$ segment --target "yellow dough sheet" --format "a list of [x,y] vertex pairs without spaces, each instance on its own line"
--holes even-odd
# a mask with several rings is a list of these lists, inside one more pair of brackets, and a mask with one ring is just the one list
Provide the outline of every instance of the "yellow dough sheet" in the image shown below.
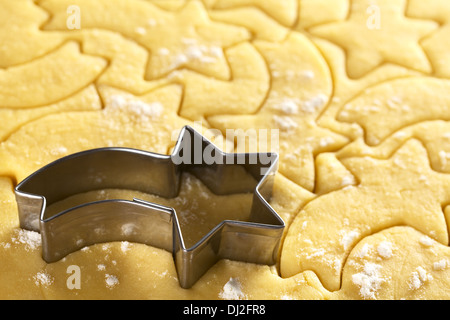
[[[265,299],[269,300],[450,299],[450,16],[449,0],[0,0],[0,299]],[[172,255],[168,251],[126,241],[91,245],[49,265],[41,258],[41,234],[20,228],[14,190],[17,183],[48,163],[75,152],[102,147],[129,147],[170,155],[182,126],[193,125],[228,152],[249,148],[241,135],[251,131],[277,130],[278,144],[259,145],[259,151],[275,150],[281,156],[271,204],[286,223],[276,266],[221,260],[190,289],[180,288]],[[137,197],[176,208],[188,243],[193,244],[224,219],[245,219],[252,201],[251,194],[216,196],[193,176],[185,174],[178,198],[166,199],[145,193]],[[128,190],[107,189],[75,195],[54,205],[52,210],[91,201],[115,198],[130,199],[138,195]],[[227,130],[240,133],[227,138]]]

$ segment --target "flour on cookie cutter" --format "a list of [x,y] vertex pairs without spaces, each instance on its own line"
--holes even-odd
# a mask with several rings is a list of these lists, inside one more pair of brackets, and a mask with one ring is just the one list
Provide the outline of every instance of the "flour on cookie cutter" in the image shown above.
[[[276,261],[281,238],[285,225],[283,221],[269,203],[279,156],[275,153],[225,153],[191,127],[187,126],[181,129],[179,138],[171,155],[164,155],[128,148],[103,148],[84,151],[61,158],[37,171],[21,182],[15,189],[21,228],[41,233],[42,241],[42,258],[49,263],[57,261],[71,253],[92,244],[116,241],[126,241],[146,244],[172,252],[181,288],[189,288],[211,267],[220,259],[238,260],[251,263],[273,265]],[[178,195],[182,172],[188,172],[196,176],[214,193],[220,195],[253,192],[253,201],[248,221],[223,220],[193,246],[186,248],[175,209],[137,199],[131,201],[120,199],[104,200],[82,204],[57,213],[51,213],[46,209],[51,205],[76,194],[112,188],[134,190],[172,199]],[[205,154],[210,155],[210,159],[205,158]]]

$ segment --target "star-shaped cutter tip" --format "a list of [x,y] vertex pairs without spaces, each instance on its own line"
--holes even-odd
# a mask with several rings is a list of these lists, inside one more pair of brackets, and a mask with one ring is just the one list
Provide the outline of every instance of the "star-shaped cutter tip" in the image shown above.
[[[171,155],[164,155],[128,148],[101,148],[76,153],[57,160],[37,171],[18,184],[15,190],[21,228],[42,233],[42,258],[49,263],[56,262],[70,253],[92,244],[116,241],[126,241],[146,244],[172,252],[181,288],[190,288],[211,267],[220,259],[226,259],[271,265],[276,263],[281,238],[285,225],[283,221],[269,203],[278,163],[278,153],[225,153],[189,125],[182,129]],[[47,208],[53,204],[76,194],[109,188],[135,190],[171,199],[178,195],[182,172],[192,173],[206,185],[213,193],[221,195],[249,192],[253,192],[253,200],[250,214],[247,221],[223,220],[192,247],[186,247],[175,209],[137,199],[132,200],[114,199],[86,203],[58,212],[50,212]]]

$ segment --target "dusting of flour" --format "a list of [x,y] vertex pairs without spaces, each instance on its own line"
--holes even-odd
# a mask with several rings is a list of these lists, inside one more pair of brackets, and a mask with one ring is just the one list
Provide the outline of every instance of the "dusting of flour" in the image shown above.
[[2,242],[0,245],[2,245],[5,249],[11,247],[11,244],[18,244],[25,245],[25,250],[30,251],[32,251],[38,249],[41,245],[41,235],[37,232],[21,229],[16,229],[11,237],[11,242]]
[[234,278],[230,278],[229,280],[224,286],[222,290],[219,294],[219,298],[226,300],[238,300],[245,299],[245,294],[243,293],[241,284],[238,279]]
[[52,277],[48,274],[45,272],[39,272],[33,277],[34,283],[35,281],[36,286],[47,286],[51,285],[54,281]]
[[352,277],[352,282],[360,288],[359,293],[362,298],[367,299],[376,299],[376,295],[377,291],[381,288],[381,284],[387,280],[381,276],[380,270],[382,267],[378,264],[369,262],[365,262],[362,272],[354,274]]

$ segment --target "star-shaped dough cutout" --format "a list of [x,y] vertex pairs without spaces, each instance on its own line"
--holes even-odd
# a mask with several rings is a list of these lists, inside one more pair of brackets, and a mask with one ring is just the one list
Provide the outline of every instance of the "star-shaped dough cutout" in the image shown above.
[[434,171],[445,173],[450,173],[450,121],[434,120],[436,121],[426,121],[402,128],[401,130],[397,131],[387,138],[381,144],[374,146],[368,146],[362,138],[358,138],[337,152],[337,158],[346,158],[368,156],[376,158],[387,158],[409,139],[413,138],[421,141],[424,146],[427,150],[429,155],[431,167]]
[[[49,33],[41,30],[40,27],[48,18],[48,14],[40,8],[31,0],[26,0],[22,1],[0,1],[0,68],[5,68],[25,63],[40,57],[58,47],[63,41],[63,36],[59,34]],[[21,41],[17,39],[26,39],[26,41]]]
[[345,49],[347,53],[347,73],[352,78],[359,78],[386,62],[397,64],[421,72],[430,73],[432,68],[420,44],[420,40],[428,35],[438,27],[437,22],[413,19],[405,17],[406,0],[380,0],[375,3],[368,0],[352,0],[348,20],[335,22],[311,28],[309,31],[313,34],[327,39],[337,44]]
[[360,184],[321,196],[308,203],[297,215],[290,227],[285,239],[281,256],[280,270],[283,277],[288,277],[306,270],[314,270],[327,290],[339,290],[342,267],[351,250],[358,241],[379,230],[399,225],[408,225],[443,244],[448,245],[448,232],[442,206],[450,202],[450,175],[435,172],[430,167],[427,152],[419,141],[411,139],[389,159],[381,160],[365,157],[350,158],[341,160],[348,170],[355,175]]
[[59,101],[53,104],[32,108],[0,108],[0,119],[4,121],[0,127],[0,141],[4,141],[14,132],[20,129],[20,127],[32,121],[53,113],[57,113],[71,111],[86,111],[101,110],[102,106],[96,90],[95,85],[89,85],[86,88],[67,98]]
[[95,79],[95,85],[106,85],[122,89],[136,95],[142,95],[154,89],[168,84],[169,80],[165,78],[149,81],[145,79],[145,71],[148,61],[150,55],[148,50],[131,39],[125,37],[119,33],[107,30],[89,29],[82,29],[80,30],[73,30],[70,32],[60,32],[69,40],[74,40],[81,43],[83,53],[90,55],[105,58],[108,62],[107,68]]
[[88,55],[81,52],[79,44],[73,41],[69,41],[53,52],[28,63],[4,69],[0,69],[0,105],[3,107],[18,108],[42,106],[64,99],[84,88],[94,81],[102,72],[107,67],[107,61],[99,57]]
[[[288,178],[305,189],[312,192],[314,191],[315,183],[315,171],[314,156],[323,152],[329,152],[337,150],[348,142],[347,138],[319,126],[313,121],[287,115],[279,115],[261,112],[257,115],[229,116],[216,116],[208,118],[208,122],[220,130],[225,133],[227,129],[231,129],[235,130],[237,141],[237,150],[248,150],[252,152],[258,151],[262,152],[276,149],[275,144],[271,144],[272,140],[271,135],[273,130],[279,130],[279,143],[278,148],[280,155],[279,171]],[[254,144],[250,141],[259,141]],[[252,136],[252,132],[257,133]]]
[[105,105],[104,109],[100,111],[67,112],[50,115],[24,125],[0,145],[0,162],[6,164],[0,168],[0,175],[16,177],[17,181],[21,180],[40,167],[66,155],[85,150],[103,147],[129,147],[163,154],[167,154],[176,142],[177,137],[182,127],[193,123],[178,116],[177,112],[180,105],[182,94],[182,88],[178,85],[168,85],[139,96],[136,96],[122,90],[107,86],[99,86],[100,97]]
[[347,102],[338,114],[337,120],[350,123],[358,123],[365,131],[365,139],[367,144],[372,146],[378,144],[396,131],[404,127],[417,123],[430,120],[450,120],[450,97],[447,96],[450,89],[450,81],[446,80],[429,77],[408,77],[385,82],[367,89],[358,96]]
[[353,140],[364,135],[364,132],[361,126],[354,122],[345,122],[336,120],[339,112],[348,101],[365,91],[366,89],[378,84],[397,78],[415,75],[420,73],[392,64],[385,64],[374,70],[363,77],[356,79],[352,79],[348,77],[345,65],[345,51],[338,46],[326,40],[314,37],[312,40],[320,49],[330,66],[333,78],[333,96],[330,103],[316,121],[320,126],[328,128],[337,133],[343,134]]
[[365,238],[355,246],[347,260],[343,272],[342,289],[332,295],[333,299],[396,300],[450,299],[450,248],[432,239],[420,232],[412,228],[404,226],[398,226],[381,231]]
[[230,71],[225,57],[222,49],[250,38],[249,32],[244,28],[217,22],[211,20],[201,2],[197,1],[189,1],[180,11],[166,11],[159,8],[148,1],[120,0],[111,5],[109,0],[92,1],[88,0],[43,0],[38,3],[52,14],[52,20],[45,26],[45,30],[66,30],[67,8],[71,5],[79,6],[82,17],[81,29],[88,28],[106,29],[120,33],[127,37],[132,39],[150,51],[150,57],[146,69],[146,79],[148,80],[162,77],[179,68],[187,68],[212,77],[225,80],[231,77]]
[[[326,63],[315,46],[304,36],[293,32],[283,42],[275,44],[264,41],[254,41],[254,44],[264,57],[269,67],[272,77],[271,87],[269,93],[262,106],[256,113],[249,115],[220,115],[207,117],[207,121],[215,128],[219,128],[225,136],[227,129],[235,129],[236,135],[240,135],[238,129],[245,133],[250,133],[252,129],[258,134],[260,129],[279,130],[279,142],[280,164],[279,171],[288,178],[309,191],[314,191],[315,179],[314,156],[319,153],[337,150],[348,142],[347,138],[317,125],[315,119],[326,106],[332,90],[331,77]],[[237,149],[248,147],[254,152],[258,150],[255,145],[242,146],[238,138]],[[270,149],[270,134],[265,137],[260,135],[259,142],[266,140],[266,147]],[[264,147],[259,145],[259,151],[263,151]]]
[[249,43],[245,42],[229,48],[225,51],[233,76],[233,80],[225,81],[211,78],[190,70],[183,70],[177,71],[171,74],[170,79],[175,82],[184,84],[184,95],[182,105],[179,112],[181,116],[194,121],[201,119],[210,115],[221,114],[244,114],[256,112],[264,101],[270,88],[270,75],[267,69],[265,60],[259,53],[257,49]]
[[450,64],[447,62],[450,61],[450,45],[448,40],[450,37],[450,7],[447,1],[431,0],[427,1],[413,0],[409,2],[407,10],[407,15],[411,17],[422,19],[432,19],[440,23],[440,28],[434,33],[425,39],[422,44],[426,53],[429,57],[436,76],[445,77],[450,77]]

